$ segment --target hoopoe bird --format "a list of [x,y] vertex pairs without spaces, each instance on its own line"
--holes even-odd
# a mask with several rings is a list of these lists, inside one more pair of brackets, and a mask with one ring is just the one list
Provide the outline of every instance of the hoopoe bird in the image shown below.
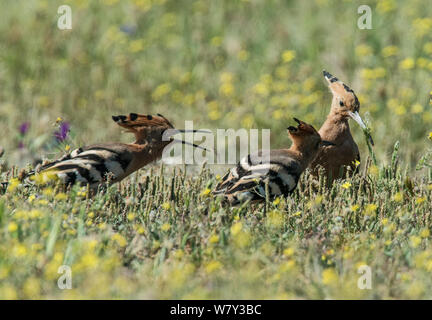
[[[344,177],[349,166],[354,172],[360,161],[360,155],[358,147],[351,134],[348,121],[350,118],[357,122],[364,131],[368,129],[359,114],[360,104],[358,99],[353,90],[337,78],[324,70],[323,74],[333,95],[330,112],[326,120],[318,132],[323,139],[333,143],[333,145],[322,148],[315,159],[310,166],[314,175],[317,177],[320,165],[324,170],[325,174],[330,182],[335,179]],[[369,133],[368,138],[371,145],[375,145]]]
[[278,196],[288,196],[296,187],[301,174],[315,157],[322,145],[328,145],[332,143],[322,140],[318,132],[310,125],[300,120],[293,118],[298,123],[298,127],[290,126],[287,128],[289,136],[293,143],[289,149],[266,150],[260,150],[241,159],[239,163],[227,173],[216,187],[213,193],[223,195],[225,201],[232,205],[236,205],[242,202],[249,201],[253,202],[266,200],[266,188],[270,198],[274,198]]
[[89,185],[91,189],[95,189],[99,186],[105,183],[115,183],[120,181],[146,165],[155,161],[161,158],[163,153],[164,148],[173,142],[179,142],[185,144],[189,144],[200,149],[208,150],[195,144],[189,143],[182,140],[173,139],[171,136],[178,133],[191,131],[198,132],[201,130],[182,130],[174,129],[173,125],[163,116],[159,114],[156,116],[131,113],[127,116],[124,115],[112,116],[113,121],[123,128],[135,135],[135,142],[130,144],[122,143],[116,143],[96,144],[76,149],[57,160],[37,167],[34,171],[27,174],[27,177],[37,174],[46,173],[51,173],[59,178],[64,184],[69,185],[79,183],[82,185]]

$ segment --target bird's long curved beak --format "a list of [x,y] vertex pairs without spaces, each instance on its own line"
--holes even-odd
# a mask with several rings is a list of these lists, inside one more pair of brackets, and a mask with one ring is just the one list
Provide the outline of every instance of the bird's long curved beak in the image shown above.
[[205,130],[198,130],[192,129],[194,130],[176,129],[168,129],[167,131],[167,135],[165,136],[169,137],[180,133],[212,133],[211,131]]
[[335,146],[335,144],[329,141],[323,140],[322,140],[321,144],[324,146]]
[[369,132],[369,130],[368,128],[361,117],[357,111],[355,112],[353,112],[349,111],[348,113],[353,120],[356,121],[365,133],[368,139],[372,146],[374,145],[374,142]]
[[357,111],[355,112],[348,111],[350,112],[348,112],[350,116],[350,117],[358,123],[363,130],[365,130],[367,129],[366,125],[362,119]]
[[199,145],[182,140],[177,139],[173,139],[171,140],[172,142],[181,143],[185,145],[189,145],[196,148],[201,149],[205,151],[210,152],[214,150],[208,149]]
[[210,152],[211,152],[215,150],[209,149],[208,149],[199,145],[180,139],[174,139],[172,136],[182,133],[211,133],[211,131],[205,130],[194,130],[174,129],[168,129],[164,131],[162,139],[164,141],[169,141],[177,143],[181,143],[185,145],[189,145],[193,147],[197,148]]

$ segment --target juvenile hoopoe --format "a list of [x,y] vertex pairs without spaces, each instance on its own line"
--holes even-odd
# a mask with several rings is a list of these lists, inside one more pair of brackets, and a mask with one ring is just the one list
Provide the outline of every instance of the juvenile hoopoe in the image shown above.
[[[111,117],[117,124],[135,135],[136,142],[130,144],[118,143],[97,144],[79,148],[74,150],[68,154],[57,160],[36,168],[30,175],[37,173],[51,172],[57,176],[64,184],[69,185],[76,183],[80,183],[84,185],[89,185],[91,189],[95,189],[101,184],[107,181],[111,183],[119,182],[127,176],[148,164],[161,158],[164,148],[169,144],[173,142],[180,142],[186,144],[191,144],[182,140],[173,139],[171,136],[180,132],[188,132],[185,130],[180,130],[174,129],[173,125],[164,117],[160,113],[156,116],[131,113],[128,116],[122,115]],[[192,143],[192,146],[205,149]],[[200,130],[190,130],[197,133]],[[171,129],[172,131],[166,132]]]
[[[333,145],[322,148],[315,159],[310,165],[314,175],[318,175],[319,166],[323,167],[324,171],[330,182],[334,179],[344,177],[346,173],[346,167],[351,167],[353,171],[358,165],[360,161],[360,155],[358,147],[351,134],[348,120],[351,118],[357,122],[363,130],[367,129],[365,124],[359,114],[360,104],[358,99],[353,90],[337,78],[324,70],[323,74],[328,83],[329,88],[333,96],[330,112],[325,122],[319,130],[319,134],[324,140],[332,142]],[[372,137],[368,135],[369,142],[373,145]]]
[[287,196],[295,189],[301,174],[315,157],[321,146],[332,144],[322,140],[318,132],[310,125],[295,118],[294,119],[298,123],[298,127],[290,126],[287,129],[290,137],[293,143],[289,149],[267,150],[261,150],[245,157],[223,177],[221,182],[217,185],[213,193],[216,194],[223,194],[226,201],[232,205],[236,205],[244,201],[258,201],[266,199],[266,184],[268,184],[268,193],[271,199],[280,195]]

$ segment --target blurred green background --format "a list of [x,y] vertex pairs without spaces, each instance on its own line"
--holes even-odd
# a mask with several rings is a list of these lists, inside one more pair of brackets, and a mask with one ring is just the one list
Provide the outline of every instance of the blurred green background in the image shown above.
[[[401,171],[394,162],[390,167],[369,167],[367,183],[358,175],[314,192],[307,173],[292,196],[261,206],[225,208],[210,194],[216,180],[215,167],[187,177],[184,168],[146,169],[90,199],[78,185],[66,194],[49,186],[26,188],[15,178],[0,199],[0,299],[70,298],[194,298],[278,299],[303,298],[430,299],[432,295],[431,200],[432,180],[402,171],[407,165],[411,170],[432,144],[432,112],[430,103],[432,63],[432,8],[429,1],[243,0],[139,0],[61,1],[1,0],[0,5],[0,146],[4,147],[6,163],[22,166],[42,155],[52,157],[66,149],[97,142],[132,141],[111,121],[112,114],[161,112],[180,128],[185,120],[194,120],[195,128],[271,128],[272,148],[290,146],[285,128],[293,123],[293,115],[318,127],[326,120],[332,97],[321,74],[324,68],[348,84],[357,94],[362,106],[360,113],[369,123],[376,144],[375,151],[380,164],[389,162],[395,141],[400,140]],[[58,289],[58,267],[64,264],[73,268],[73,290]],[[72,7],[72,30],[57,29],[58,7],[64,3]],[[358,266],[369,265],[373,273],[373,290],[358,290]],[[372,8],[372,30],[359,30],[357,7],[366,4]],[[364,160],[368,152],[361,129],[353,122],[351,126]],[[72,132],[62,144],[52,136],[61,124],[69,123]],[[0,162],[1,182],[10,177],[10,171]]]
[[[321,74],[323,68],[345,81],[357,94],[362,106],[360,114],[369,121],[376,144],[375,151],[380,161],[388,162],[395,141],[400,139],[403,163],[413,168],[430,143],[427,138],[432,128],[432,113],[430,102],[432,63],[432,9],[428,1],[347,1],[325,0],[303,1],[261,0],[181,0],[19,1],[6,0],[0,2],[0,125],[2,129],[0,145],[6,149],[5,158],[12,162],[21,164],[34,156],[49,155],[53,147],[49,143],[58,116],[71,124],[71,138],[66,142],[72,147],[97,142],[130,141],[111,120],[111,115],[131,112],[164,114],[180,128],[185,120],[195,120],[195,127],[218,128],[271,128],[272,148],[290,146],[285,130],[295,116],[319,128],[329,111],[331,98]],[[73,30],[57,29],[58,7],[66,3],[72,7]],[[365,3],[372,8],[372,30],[359,30],[357,8]],[[367,150],[361,130],[354,122],[350,124],[364,158]],[[18,127],[27,122],[31,123],[28,132],[21,134]]]

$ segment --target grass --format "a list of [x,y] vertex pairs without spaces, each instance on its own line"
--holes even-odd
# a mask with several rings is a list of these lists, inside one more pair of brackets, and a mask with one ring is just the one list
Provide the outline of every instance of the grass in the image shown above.
[[[61,31],[56,28],[57,8],[63,1],[2,1],[0,7],[4,13],[0,23],[0,125],[3,131],[0,144],[5,149],[0,172],[2,181],[16,177],[20,168],[33,163],[37,158],[58,156],[66,149],[97,142],[128,141],[111,122],[111,114],[161,112],[181,128],[184,120],[194,120],[195,128],[271,128],[272,148],[289,145],[285,130],[294,116],[320,127],[328,111],[331,98],[320,72],[324,68],[347,83],[359,96],[362,114],[368,121],[375,144],[376,165],[367,160],[368,148],[359,127],[351,127],[362,154],[361,175],[339,181],[329,188],[305,174],[293,196],[264,204],[225,209],[209,192],[218,180],[215,167],[201,168],[190,166],[149,166],[90,200],[85,189],[76,187],[65,193],[53,185],[37,185],[29,189],[14,182],[0,200],[0,298],[307,298],[413,299],[431,297],[432,250],[430,233],[432,184],[429,135],[432,119],[429,101],[432,67],[431,8],[421,1],[325,1],[238,0],[234,1],[112,0],[90,1],[66,1],[73,9],[73,30]],[[369,3],[373,13],[373,30],[357,29],[357,6]],[[61,145],[53,137],[57,116],[71,124],[71,134]],[[59,265],[72,267],[72,290],[60,290],[57,285]],[[360,290],[357,286],[359,266],[368,265],[372,272],[372,290]],[[19,127],[28,121],[29,129],[20,132]]]
[[[183,168],[163,172],[164,168],[154,168],[147,175],[140,173],[124,184],[110,187],[106,192],[88,200],[84,189],[76,187],[66,194],[49,186],[30,189],[19,186],[2,196],[0,206],[1,237],[0,254],[1,298],[247,298],[251,299],[288,298],[430,298],[430,275],[432,263],[432,253],[430,240],[432,184],[426,183],[426,179],[411,179],[396,167],[378,168],[371,166],[366,177],[358,176],[333,185],[329,190],[322,181],[314,185],[308,175],[304,175],[298,189],[290,198],[277,200],[272,203],[234,208],[225,208],[207,192],[217,179],[207,168],[192,177]],[[61,265],[71,266],[73,273],[73,289],[61,290],[57,287],[58,269]],[[360,290],[357,286],[360,265],[368,265],[372,271],[372,290]]]

